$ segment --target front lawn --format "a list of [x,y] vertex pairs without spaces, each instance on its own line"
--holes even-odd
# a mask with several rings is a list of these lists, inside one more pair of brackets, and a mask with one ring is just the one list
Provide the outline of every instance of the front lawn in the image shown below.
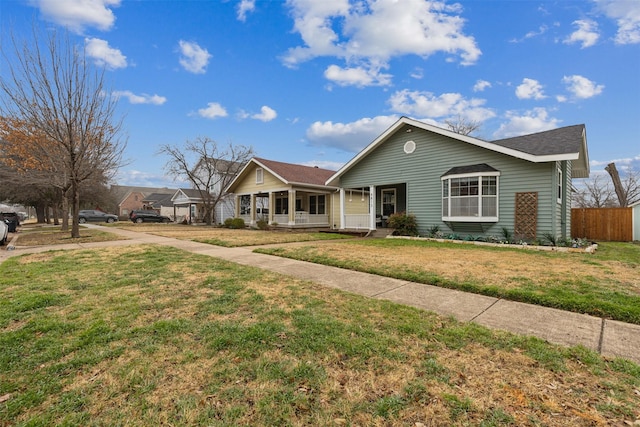
[[[354,295],[272,273],[166,247],[148,245],[90,250],[61,251],[12,257],[0,264],[0,425],[137,426],[162,425],[186,426],[421,425],[528,426],[631,425],[640,418],[640,366],[620,359],[606,360],[583,347],[566,348],[441,317],[432,313],[388,302]],[[350,243],[345,246],[365,251],[371,246]],[[385,254],[384,244],[376,249]]]
[[534,251],[503,247],[491,247],[399,239],[363,239],[317,245],[311,244],[300,246],[257,249],[259,252],[345,268],[412,281],[562,309],[633,323],[640,324],[640,245],[629,243],[602,243],[595,254]]
[[304,232],[246,229],[231,229],[212,226],[198,225],[156,224],[137,224],[122,222],[112,226],[168,237],[189,240],[226,247],[254,246],[263,245],[314,241],[323,240],[339,240],[352,238],[351,236],[334,233]]

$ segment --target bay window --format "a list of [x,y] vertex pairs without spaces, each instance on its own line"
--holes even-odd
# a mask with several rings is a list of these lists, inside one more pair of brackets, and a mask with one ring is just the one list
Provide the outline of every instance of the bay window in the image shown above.
[[442,221],[477,222],[498,222],[498,196],[499,172],[486,164],[454,168],[441,177],[442,183]]

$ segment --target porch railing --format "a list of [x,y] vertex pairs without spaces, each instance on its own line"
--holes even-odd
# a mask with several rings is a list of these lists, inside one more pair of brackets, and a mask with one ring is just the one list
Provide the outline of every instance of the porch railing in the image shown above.
[[370,214],[345,214],[345,228],[350,229],[370,229]]

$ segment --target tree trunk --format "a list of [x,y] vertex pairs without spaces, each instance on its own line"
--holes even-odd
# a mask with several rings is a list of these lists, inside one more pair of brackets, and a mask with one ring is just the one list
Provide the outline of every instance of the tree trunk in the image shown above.
[[627,201],[626,194],[622,185],[615,163],[612,162],[605,167],[605,169],[609,174],[611,176],[616,194],[618,198],[620,207],[627,207]]
[[40,202],[35,205],[35,206],[37,222],[39,224],[43,224],[46,222],[46,218],[45,213],[46,206],[44,203]]
[[79,225],[79,211],[80,191],[78,183],[73,182],[71,187],[72,197],[72,225],[71,238],[80,238]]

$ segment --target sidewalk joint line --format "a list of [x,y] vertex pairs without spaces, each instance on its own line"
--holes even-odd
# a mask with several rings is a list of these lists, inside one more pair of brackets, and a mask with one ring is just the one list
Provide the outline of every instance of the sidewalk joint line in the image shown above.
[[597,350],[599,354],[602,354],[602,349],[604,337],[605,321],[607,321],[603,318],[602,317],[601,322],[600,335]]
[[468,321],[471,322],[472,322],[480,316],[486,312],[490,309],[501,300],[499,297],[498,299],[488,306],[475,316]]
[[377,297],[386,293],[394,291],[399,289],[403,287],[405,287],[411,283],[413,283],[408,281],[396,287],[379,292],[380,293],[373,294],[369,297],[373,298]]

